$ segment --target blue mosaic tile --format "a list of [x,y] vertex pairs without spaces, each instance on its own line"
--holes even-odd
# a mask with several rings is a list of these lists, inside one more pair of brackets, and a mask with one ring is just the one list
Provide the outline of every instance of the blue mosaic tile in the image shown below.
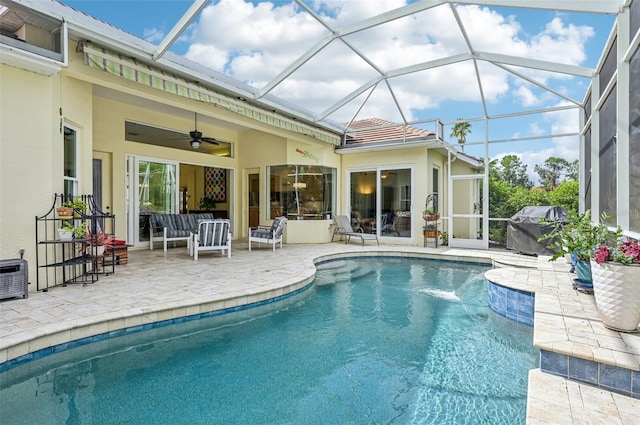
[[540,366],[541,370],[550,373],[566,377],[568,376],[569,364],[569,360],[567,355],[566,355],[545,350],[540,350]]
[[506,303],[507,305],[507,313],[511,313],[515,315],[518,311],[518,307],[519,305],[517,301],[518,300],[509,299],[508,298]]
[[598,363],[591,361],[574,357],[569,357],[569,373],[568,377],[571,379],[596,385],[598,384]]
[[111,338],[117,337],[125,334],[125,330],[123,329],[119,329],[117,330],[116,330],[108,332],[108,337]]
[[629,393],[631,392],[631,370],[605,364],[601,364],[600,367],[599,384],[610,388]]
[[521,318],[520,317],[519,322],[529,326],[533,326],[534,325],[534,321],[533,317],[529,318]]
[[516,302],[517,303],[519,299],[519,295],[517,290],[509,289],[508,288],[506,292],[507,298],[507,300]]
[[635,398],[640,398],[640,372],[636,371],[632,371],[632,385],[631,389],[632,393]]
[[125,329],[125,333],[127,334],[141,331],[143,330],[143,326],[142,325],[138,325],[136,326],[130,327]]
[[495,292],[499,297],[503,297],[506,298],[507,296],[507,289],[504,287],[499,285],[493,284],[494,286]]
[[534,309],[529,305],[519,304],[518,309],[518,314],[520,317],[531,318],[533,317],[534,313]]
[[54,350],[53,347],[48,347],[39,350],[33,353],[32,360],[36,360],[42,358],[51,354],[53,354]]

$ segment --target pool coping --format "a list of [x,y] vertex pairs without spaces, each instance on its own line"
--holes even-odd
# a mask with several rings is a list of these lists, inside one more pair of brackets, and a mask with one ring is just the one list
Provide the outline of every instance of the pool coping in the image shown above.
[[339,251],[334,253],[317,255],[304,262],[304,270],[294,282],[258,286],[250,290],[227,291],[223,296],[216,294],[209,299],[195,298],[186,298],[168,303],[111,311],[95,316],[85,316],[74,319],[42,326],[30,332],[0,337],[0,372],[16,365],[51,354],[56,348],[63,349],[76,341],[80,344],[97,336],[119,335],[130,330],[146,329],[157,323],[167,323],[205,316],[224,311],[233,311],[242,306],[271,302],[285,295],[298,291],[311,283],[315,275],[315,264],[328,261],[357,257],[393,257],[416,258],[462,262],[487,265],[491,265],[491,258],[454,254],[427,253],[404,249],[389,251],[385,248],[379,248],[384,250]]

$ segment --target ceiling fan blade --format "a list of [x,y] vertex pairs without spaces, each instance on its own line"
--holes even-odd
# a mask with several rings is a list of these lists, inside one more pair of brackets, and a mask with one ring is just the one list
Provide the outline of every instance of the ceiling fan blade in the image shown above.
[[209,137],[200,137],[199,141],[205,142],[216,145],[219,145],[219,141],[217,139]]

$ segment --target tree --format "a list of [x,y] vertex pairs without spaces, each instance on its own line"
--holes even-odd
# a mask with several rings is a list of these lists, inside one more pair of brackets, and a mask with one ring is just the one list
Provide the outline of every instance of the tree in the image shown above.
[[546,190],[553,190],[560,182],[562,177],[567,175],[567,172],[570,166],[569,162],[563,158],[555,157],[549,157],[545,162],[543,166],[536,165],[533,170],[539,175],[541,183]]
[[450,137],[456,137],[458,140],[458,142],[462,147],[464,151],[464,144],[466,141],[466,135],[471,133],[471,127],[470,123],[459,118],[457,122],[453,126],[451,132]]
[[573,161],[572,161],[567,168],[566,175],[566,181],[578,181],[579,177],[579,160],[577,159]]
[[530,189],[533,185],[527,174],[527,165],[522,163],[521,159],[516,155],[506,155],[501,159],[500,164],[501,168],[499,172],[500,179],[514,186]]
[[550,205],[555,205],[564,207],[569,213],[578,214],[579,194],[579,181],[567,181],[559,184],[553,191],[549,192],[550,200]]

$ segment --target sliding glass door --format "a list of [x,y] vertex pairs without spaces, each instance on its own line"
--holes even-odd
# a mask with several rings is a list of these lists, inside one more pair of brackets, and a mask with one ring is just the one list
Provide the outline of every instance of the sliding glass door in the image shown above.
[[354,230],[377,234],[379,237],[412,238],[412,200],[413,174],[411,168],[379,168],[361,171],[354,171],[350,173],[350,209],[352,226]]
[[154,213],[178,213],[177,171],[178,163],[162,162],[129,157],[127,163],[129,188],[128,193],[129,198],[127,228],[127,240],[136,246],[145,245],[149,240],[149,216]]

